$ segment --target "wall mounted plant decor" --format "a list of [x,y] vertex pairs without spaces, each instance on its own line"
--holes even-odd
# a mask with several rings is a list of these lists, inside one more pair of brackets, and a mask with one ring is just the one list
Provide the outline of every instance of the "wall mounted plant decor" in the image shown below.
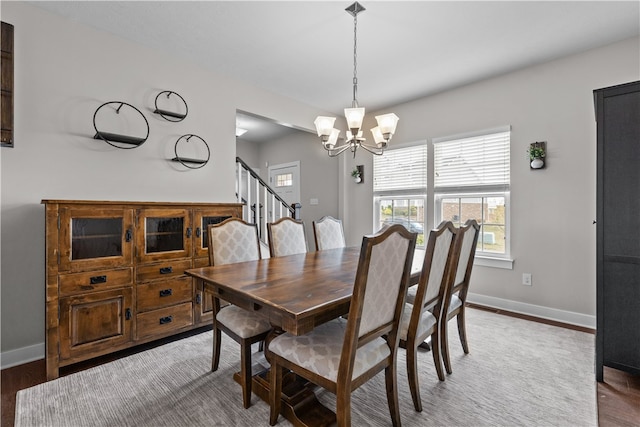
[[546,141],[542,141],[540,142],[535,142],[530,144],[527,151],[529,159],[530,167],[532,169],[540,169],[545,168],[546,164],[545,157],[546,159]]
[[[143,144],[148,138],[150,129],[148,121],[142,112],[132,105],[121,101],[111,101],[103,104],[96,109],[93,118],[93,123],[96,133],[93,138],[102,140],[111,146],[122,149],[131,149],[136,148]],[[103,131],[98,129],[96,122],[98,118],[103,122],[108,122],[112,127],[118,123],[128,123],[131,117],[136,117],[136,112],[144,121],[146,128],[146,134],[144,137],[140,136],[132,136],[121,133]]]
[[[208,145],[204,139],[197,135],[191,134],[185,134],[180,137],[176,142],[174,147],[175,157],[171,159],[171,161],[178,162],[184,166],[190,169],[197,169],[201,168],[207,164],[210,158],[210,150]],[[199,140],[206,149],[207,154],[206,159],[202,159],[183,157],[178,154],[178,146],[181,142],[184,143],[188,143],[192,142],[192,138],[194,141]]]
[[[184,120],[188,113],[188,106],[185,100],[178,93],[171,91],[162,91],[155,97],[155,108],[154,113],[158,114],[168,121],[177,122]],[[184,104],[184,108],[178,105],[175,105],[168,101],[173,97],[178,101],[178,104]],[[174,111],[174,108],[178,110],[184,110],[184,112]],[[163,96],[162,95],[166,95],[166,101]],[[159,97],[160,99],[160,107],[159,104]]]
[[356,165],[351,173],[351,175],[356,183],[361,184],[364,182],[364,165]]

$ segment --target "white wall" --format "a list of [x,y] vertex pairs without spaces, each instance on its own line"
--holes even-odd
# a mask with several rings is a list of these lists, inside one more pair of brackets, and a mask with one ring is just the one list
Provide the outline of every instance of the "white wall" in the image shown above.
[[[596,259],[595,241],[596,175],[596,128],[592,90],[640,79],[640,40],[635,38],[615,44],[526,69],[387,109],[400,117],[397,133],[392,140],[392,145],[486,129],[511,124],[511,246],[514,268],[509,270],[475,266],[470,291],[478,302],[595,327]],[[362,235],[372,231],[372,186],[369,178],[366,185],[345,186],[343,198],[349,243],[354,245]],[[530,142],[547,141],[548,153],[546,169],[534,171],[529,168],[525,150]],[[365,164],[366,176],[370,177],[371,155],[359,153],[355,163]],[[522,272],[533,273],[533,286],[522,286],[521,281]]]
[[[238,109],[274,118],[302,127],[308,126],[318,114],[327,113],[204,70],[197,66],[55,16],[23,2],[2,2],[2,20],[15,25],[15,148],[1,148],[1,225],[2,229],[1,322],[3,366],[7,365],[6,355],[12,350],[27,348],[43,349],[45,321],[44,207],[39,203],[43,199],[234,202],[235,115]],[[129,102],[142,110],[151,125],[150,137],[144,145],[132,150],[120,150],[93,139],[93,113],[102,103],[113,100]],[[211,161],[202,169],[188,171],[176,163],[170,162],[177,137],[187,133],[194,133],[206,139],[211,149]],[[152,113],[156,95],[163,90],[177,91],[188,103],[189,115],[183,122],[171,123]]]

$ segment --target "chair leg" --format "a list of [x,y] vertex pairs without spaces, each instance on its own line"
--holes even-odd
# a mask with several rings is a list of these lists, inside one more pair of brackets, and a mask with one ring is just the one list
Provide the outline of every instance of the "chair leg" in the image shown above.
[[278,365],[275,360],[271,360],[270,379],[270,390],[269,394],[270,414],[270,425],[272,426],[277,423],[281,408],[282,375],[283,371],[282,366]]
[[408,381],[410,390],[414,405],[415,411],[422,412],[422,407],[419,386],[417,364],[417,350],[414,344],[406,346],[406,358]]
[[212,364],[212,372],[214,372],[218,369],[219,365],[221,345],[221,330],[215,327],[215,324],[213,328]]
[[243,400],[243,405],[245,409],[249,408],[251,405],[252,379],[251,358],[251,344],[244,342],[241,345],[241,380]]
[[350,389],[338,386],[336,394],[336,419],[338,427],[351,427],[351,394]]
[[436,328],[431,336],[431,347],[435,366],[438,377],[441,382],[445,380],[444,372],[442,364],[442,359],[440,351],[440,337],[439,333],[438,328]]
[[442,357],[447,374],[451,374],[452,372],[449,352],[448,343],[448,320],[445,315],[441,320],[440,341],[441,345],[440,345],[442,353]]
[[466,329],[465,314],[465,310],[464,305],[457,316],[458,331],[461,343],[465,354],[469,354],[468,341],[467,342]]
[[[387,395],[388,404],[392,421],[392,425],[395,427],[401,427],[401,419],[399,409],[397,382],[396,361],[394,360],[390,365],[385,368],[385,379]],[[414,353],[415,351],[415,346],[412,346]]]

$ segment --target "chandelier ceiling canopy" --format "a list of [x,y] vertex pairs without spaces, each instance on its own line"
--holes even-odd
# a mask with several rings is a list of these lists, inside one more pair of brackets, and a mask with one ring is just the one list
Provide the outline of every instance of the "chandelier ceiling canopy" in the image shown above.
[[365,108],[358,105],[357,94],[357,15],[366,10],[360,3],[356,2],[344,10],[354,17],[354,38],[353,61],[354,65],[353,80],[353,98],[351,108],[344,108],[348,128],[344,144],[337,144],[341,132],[334,127],[336,117],[318,116],[314,122],[318,135],[321,139],[323,145],[330,157],[334,157],[350,149],[354,156],[359,146],[372,154],[381,155],[395,132],[396,127],[399,117],[392,113],[376,116],[377,126],[371,129],[375,144],[368,144],[363,136],[362,125],[365,114]]

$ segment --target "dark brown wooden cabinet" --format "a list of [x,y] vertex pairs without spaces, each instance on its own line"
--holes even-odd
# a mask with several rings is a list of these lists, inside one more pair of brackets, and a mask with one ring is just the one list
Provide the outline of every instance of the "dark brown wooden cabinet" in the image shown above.
[[201,285],[183,273],[187,269],[208,264],[205,225],[241,215],[242,204],[111,202],[65,200],[44,200],[46,215],[46,263],[47,269],[46,312],[46,359],[48,380],[57,378],[60,367],[209,324],[211,320],[211,307],[203,297]]
[[1,48],[0,69],[0,93],[1,97],[0,112],[0,126],[1,124],[0,136],[1,146],[13,147],[14,143],[14,26],[5,22],[1,22],[1,27],[0,42]]
[[597,127],[597,321],[596,344],[596,381],[603,381],[603,365],[640,375],[640,234],[638,226],[640,215],[640,81],[594,91]]

